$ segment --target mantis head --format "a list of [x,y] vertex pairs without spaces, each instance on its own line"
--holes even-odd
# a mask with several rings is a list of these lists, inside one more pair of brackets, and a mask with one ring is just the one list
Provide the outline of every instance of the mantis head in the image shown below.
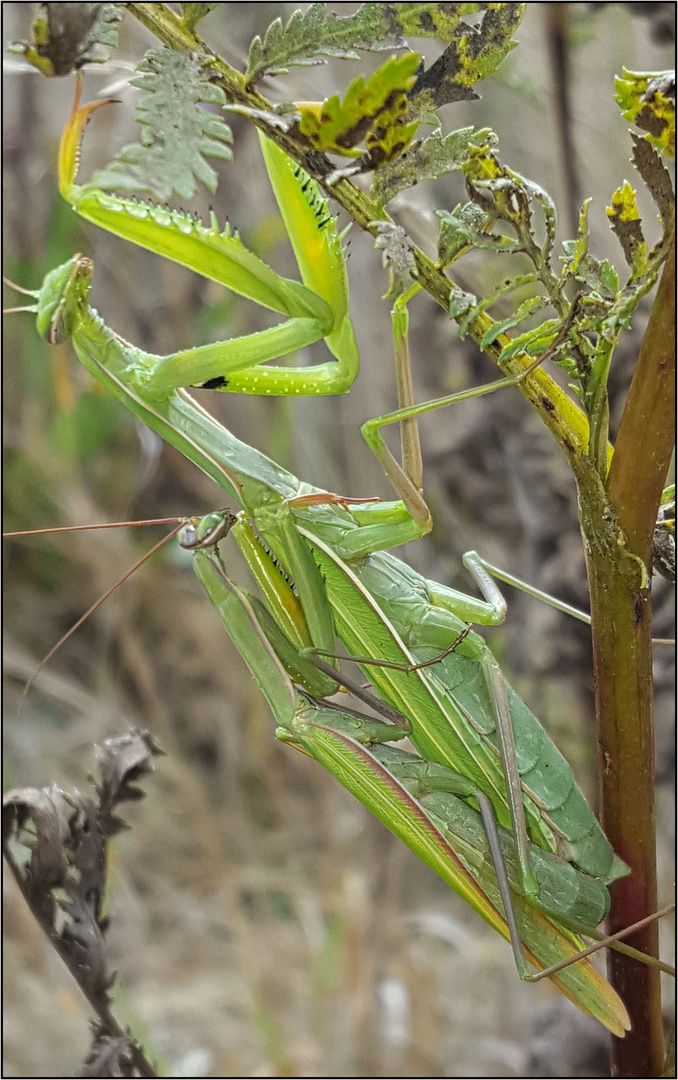
[[40,289],[35,294],[38,303],[32,308],[37,314],[37,328],[40,334],[46,337],[49,344],[60,344],[71,336],[77,314],[87,303],[91,287],[92,271],[92,263],[90,259],[78,254],[61,266],[52,271],[46,276]]
[[50,272],[45,278],[39,290],[28,290],[3,277],[4,283],[22,294],[35,298],[33,304],[3,309],[4,314],[15,312],[32,312],[37,314],[36,322],[38,331],[51,344],[60,344],[72,336],[77,313],[87,305],[92,279],[92,263],[90,259],[78,254],[66,263]]

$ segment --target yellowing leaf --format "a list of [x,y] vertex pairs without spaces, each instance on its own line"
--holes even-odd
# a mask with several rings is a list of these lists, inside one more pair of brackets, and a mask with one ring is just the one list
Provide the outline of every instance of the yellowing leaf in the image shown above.
[[675,74],[667,72],[663,73],[637,73],[623,69],[623,78],[615,78],[616,91],[615,99],[621,108],[624,118],[632,122],[646,132],[645,139],[668,158],[675,159]]
[[373,145],[383,146],[385,152],[399,142],[402,150],[414,135],[417,124],[404,124],[400,129],[399,138],[394,138],[393,129],[401,125],[407,116],[406,93],[413,84],[420,59],[417,53],[409,53],[400,58],[392,58],[379,68],[367,81],[362,76],[350,84],[343,101],[336,94],[324,101],[319,111],[316,106],[303,104],[298,108],[301,113],[300,129],[317,150],[358,157],[361,152],[355,148],[372,132]]
[[641,221],[637,208],[635,191],[626,180],[623,186],[614,192],[611,207],[605,208],[612,228],[619,240],[623,250],[625,258],[632,271],[632,277],[638,277],[643,271],[647,261],[647,250],[641,226]]

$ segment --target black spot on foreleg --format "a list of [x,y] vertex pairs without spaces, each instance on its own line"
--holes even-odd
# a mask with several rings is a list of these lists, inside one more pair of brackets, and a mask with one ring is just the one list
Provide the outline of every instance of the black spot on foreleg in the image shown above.
[[228,386],[228,379],[223,376],[218,376],[208,380],[202,384],[199,384],[200,388],[217,390],[224,389]]

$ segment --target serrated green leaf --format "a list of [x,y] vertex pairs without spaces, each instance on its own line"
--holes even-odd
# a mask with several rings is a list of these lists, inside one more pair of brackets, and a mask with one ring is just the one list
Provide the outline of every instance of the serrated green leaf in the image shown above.
[[399,192],[425,181],[432,181],[447,173],[459,171],[467,159],[471,145],[488,149],[497,145],[497,137],[490,129],[474,130],[471,126],[452,132],[444,137],[438,130],[429,138],[403,152],[394,162],[376,171],[371,190],[371,198],[384,206]]
[[503,333],[522,322],[535,312],[542,309],[550,304],[550,299],[542,296],[536,296],[524,300],[512,315],[500,321],[495,322],[485,333],[478,346],[483,350],[495,341]]
[[493,218],[473,202],[457,207],[451,212],[439,210],[435,212],[442,222],[438,242],[438,258],[441,266],[448,266],[462,255],[473,248],[506,253],[513,253],[519,250],[519,244],[515,239],[494,233],[484,231],[487,226],[492,224]]
[[136,120],[142,125],[139,143],[123,147],[110,167],[92,176],[88,185],[110,190],[149,191],[165,202],[174,193],[185,200],[194,197],[197,179],[211,191],[216,189],[218,175],[206,160],[206,156],[228,160],[232,157],[230,128],[220,117],[200,107],[200,102],[221,105],[226,101],[223,89],[205,79],[203,61],[195,55],[163,49],[151,49],[136,68],[141,73],[132,84],[147,91],[137,108]]
[[624,117],[648,133],[643,137],[665,156],[675,159],[675,72],[643,73],[633,72],[623,69],[623,78],[615,78],[615,99],[621,108]]
[[379,235],[375,242],[375,249],[383,251],[382,262],[383,266],[389,270],[390,280],[389,288],[383,299],[396,300],[410,290],[417,275],[416,264],[414,258],[414,245],[403,229],[392,222],[378,221],[372,223],[376,228]]
[[[477,305],[477,300],[475,296],[457,287],[453,287],[450,292],[449,311],[451,318],[455,319],[459,319],[463,316],[473,312]],[[463,338],[462,330],[460,325],[460,338]]]
[[563,271],[565,275],[575,276],[584,258],[588,252],[590,240],[590,232],[588,220],[588,212],[592,199],[588,198],[583,203],[579,218],[577,236],[576,240],[569,240],[562,242],[565,255],[560,257],[564,264]]
[[284,27],[281,19],[277,19],[268,27],[263,40],[258,36],[253,39],[250,47],[246,79],[250,84],[260,79],[266,74],[284,73],[290,66],[307,66],[324,63],[324,57],[360,59],[354,50],[358,48],[373,51],[407,48],[406,43],[397,30],[397,19],[388,19],[386,9],[395,6],[378,3],[365,4],[353,15],[341,17],[327,11],[325,3],[312,3],[305,12],[295,11]]
[[620,288],[620,283],[618,275],[615,269],[607,259],[600,264],[600,280],[606,292],[611,296],[616,296]]
[[[355,50],[378,51],[408,48],[404,36],[434,38],[446,44],[454,40],[459,43],[455,53],[457,69],[472,83],[492,73],[512,44],[502,49],[503,40],[515,31],[522,15],[516,19],[515,11],[506,12],[502,9],[523,9],[521,4],[441,3],[424,2],[420,3],[365,3],[353,15],[341,17],[327,11],[326,3],[312,3],[305,12],[295,11],[286,25],[278,18],[267,29],[263,41],[259,35],[251,42],[246,77],[250,84],[269,74],[284,73],[291,66],[308,66],[325,62],[324,57],[358,60]],[[464,16],[473,15],[481,11],[485,13],[481,27],[470,26],[462,21]],[[474,63],[477,71],[474,78],[471,68]]]
[[[619,280],[611,265],[606,261],[608,270],[603,271],[603,264],[592,256],[586,255],[580,262],[577,272],[573,275],[576,281],[586,285],[592,292],[593,297],[612,299],[617,294],[619,287]],[[608,287],[606,280],[614,284],[616,279],[616,287],[612,290]],[[614,278],[610,277],[609,269],[615,274]]]
[[33,66],[49,77],[67,75],[89,63],[102,63],[108,59],[107,48],[116,48],[118,44],[117,24],[122,16],[113,3],[42,3],[32,26],[32,42],[12,42],[8,47],[8,51],[21,55]]
[[367,152],[363,157],[363,169],[377,169],[400,157],[409,146],[417,131],[419,124],[418,120],[407,122],[408,109],[406,94],[394,96],[391,103],[375,118],[372,128],[365,137]]
[[[396,123],[407,116],[406,92],[413,84],[420,57],[415,52],[399,58],[392,58],[379,68],[367,81],[361,76],[350,84],[343,101],[336,94],[325,100],[319,108],[306,104],[299,105],[301,116],[299,125],[301,133],[320,151],[357,156],[360,152],[355,149],[376,121],[383,120],[388,125],[387,111],[391,110],[392,123]],[[407,126],[411,137],[416,129],[416,124]]]
[[647,262],[647,250],[641,226],[641,221],[637,208],[635,191],[626,180],[623,186],[614,192],[611,207],[605,208],[612,228],[619,240],[627,263],[632,271],[632,278],[638,277],[643,271]]
[[538,356],[550,346],[560,328],[560,319],[550,319],[540,324],[540,326],[528,331],[512,340],[510,344],[503,348],[499,357],[499,363],[503,364],[522,352],[532,356]]
[[457,205],[452,212],[437,209],[436,214],[441,222],[438,243],[438,260],[440,265],[444,267],[451,265],[460,255],[471,249],[474,245],[474,240],[483,230],[491,220],[485,212],[474,203],[467,203],[463,205]]

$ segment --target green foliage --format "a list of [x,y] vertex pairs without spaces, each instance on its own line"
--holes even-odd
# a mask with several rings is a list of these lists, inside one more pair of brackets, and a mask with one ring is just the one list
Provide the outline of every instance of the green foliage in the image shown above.
[[413,85],[420,58],[417,53],[409,53],[401,58],[392,58],[383,65],[367,80],[361,77],[351,83],[342,102],[337,94],[324,101],[319,110],[309,105],[300,106],[300,131],[317,150],[351,156],[359,156],[361,152],[354,147],[365,138],[375,159],[374,164],[390,160],[407,146],[415,134],[418,122],[406,124],[407,110],[406,93]]
[[[263,41],[258,35],[251,44],[246,78],[250,84],[265,75],[286,72],[291,65],[320,64],[325,56],[358,59],[355,49],[376,50],[408,48],[404,35],[435,38],[445,43],[445,51],[426,73],[422,71],[408,88],[407,113],[399,102],[393,116],[389,115],[382,134],[376,121],[367,145],[371,154],[364,166],[372,169],[392,160],[405,148],[415,132],[414,121],[439,123],[434,111],[445,103],[478,97],[472,86],[493,73],[515,43],[512,38],[523,16],[525,4],[433,3],[366,3],[352,16],[340,17],[327,13],[325,4],[315,3],[305,12],[295,12],[285,27],[279,18],[268,29]],[[338,99],[332,97],[324,106],[326,132],[320,133],[316,111],[305,108],[302,130],[318,148],[347,154],[366,133],[363,128],[359,139],[349,116],[342,120]],[[355,112],[354,98],[366,92],[360,79],[349,90],[342,108]],[[483,12],[482,21],[477,25],[466,24],[463,17]],[[399,125],[406,125],[406,132],[398,131]],[[367,118],[366,107],[359,110]],[[383,70],[398,71],[385,65]]]
[[621,108],[624,118],[632,122],[646,132],[644,139],[666,156],[675,160],[675,72],[657,73],[639,73],[629,71],[623,68],[623,78],[615,78],[615,99]]
[[[419,79],[412,95],[411,112],[423,119],[445,104],[461,100],[469,100],[479,97],[473,89],[476,83],[492,75],[510,50],[516,46],[513,36],[520,25],[526,4],[514,3],[435,5],[442,10],[440,22],[445,29],[445,39],[449,42],[442,56]],[[462,15],[484,10],[482,22],[475,27],[461,21]],[[410,8],[419,6],[409,4],[397,6]]]
[[[476,305],[476,297],[472,294],[465,291],[453,285],[450,294],[449,311],[451,318],[459,320],[466,314],[472,311]],[[462,339],[464,335],[462,331],[462,326],[460,322],[459,332]]]
[[529,298],[522,302],[513,314],[504,319],[494,323],[484,334],[480,342],[480,348],[485,349],[497,340],[500,335],[521,323],[536,312],[545,308],[549,303],[547,298],[539,296]]
[[394,32],[394,23],[388,24],[383,8],[394,6],[378,3],[364,4],[354,15],[343,17],[328,13],[326,3],[312,3],[306,12],[295,11],[284,27],[281,19],[276,19],[268,28],[263,40],[257,35],[251,43],[246,76],[248,83],[253,83],[265,76],[284,73],[292,66],[309,66],[324,63],[323,57],[359,60],[356,48],[374,50],[401,49],[407,46],[400,35]]
[[390,280],[389,288],[384,298],[396,300],[413,288],[413,279],[417,277],[416,265],[414,259],[414,245],[402,228],[390,222],[379,221],[374,223],[379,234],[375,244],[375,249],[383,251],[382,262],[383,266],[389,270]]
[[[246,77],[249,84],[265,76],[285,73],[290,66],[308,66],[324,62],[323,57],[358,60],[356,49],[375,51],[408,48],[404,35],[435,38],[446,43],[455,38],[459,39],[458,68],[462,67],[462,58],[473,58],[473,65],[487,72],[473,78],[468,71],[469,85],[488,75],[496,52],[501,51],[503,38],[514,32],[523,13],[496,11],[491,9],[524,9],[522,4],[429,3],[364,3],[354,15],[341,17],[327,12],[326,3],[312,3],[305,12],[296,10],[284,27],[281,19],[276,19],[268,28],[263,40],[258,35],[251,43]],[[472,27],[462,22],[463,17],[487,9],[485,17],[486,29]],[[506,47],[496,66],[511,45]]]
[[424,181],[432,181],[448,173],[460,171],[464,163],[468,158],[470,145],[487,150],[497,145],[497,136],[488,128],[475,131],[471,126],[452,132],[445,137],[438,130],[429,138],[404,151],[395,161],[379,169],[375,175],[370,194],[375,201],[384,206],[398,193]]
[[441,222],[438,243],[438,259],[441,266],[449,266],[464,254],[474,248],[509,253],[513,253],[519,250],[518,240],[489,232],[494,219],[474,202],[458,205],[451,212],[443,210],[435,211]]
[[[478,303],[452,293],[450,313],[459,320],[461,334],[466,333],[474,319],[485,314],[500,296],[530,282],[539,284],[541,295],[524,298],[513,312],[485,329],[478,344],[486,349],[509,331],[547,306],[555,307],[557,316],[501,345],[500,364],[513,359],[522,351],[536,357],[556,342],[554,357],[577,380],[576,389],[592,421],[607,424],[605,387],[613,350],[620,330],[628,327],[638,301],[654,283],[674,228],[675,202],[668,173],[651,143],[635,135],[633,161],[658,206],[664,233],[650,253],[644,237],[633,188],[627,181],[615,192],[607,214],[630,270],[626,283],[608,260],[599,261],[589,253],[589,199],[582,206],[576,239],[563,241],[562,272],[558,278],[551,265],[556,223],[555,206],[543,190],[499,162],[494,145],[483,148],[469,143],[467,160],[461,163],[472,202],[437,213],[441,221],[438,249],[440,266],[449,266],[473,248],[527,256],[535,272],[509,280],[506,285]],[[532,211],[539,206],[543,223],[543,239],[538,236]],[[565,289],[573,280],[580,292],[573,306]]]
[[510,344],[503,348],[499,356],[500,363],[506,363],[521,353],[526,353],[533,356],[541,355],[553,342],[560,327],[560,320],[556,319],[544,320],[538,327],[513,338]]
[[[516,244],[513,250],[524,253],[533,263],[540,279],[551,296],[556,286],[556,280],[549,263],[555,237],[556,216],[555,207],[549,196],[535,183],[524,178],[506,166],[500,164],[494,152],[471,147],[468,160],[462,168],[467,180],[467,189],[471,198],[487,215],[487,223],[482,231],[488,232],[490,222],[497,220],[506,224],[515,235]],[[545,236],[540,244],[535,233],[533,219],[533,206],[535,202],[542,212]]]
[[8,47],[8,51],[25,57],[28,62],[48,77],[67,75],[88,63],[101,63],[108,59],[108,48],[115,48],[119,45],[117,24],[121,16],[115,5],[108,3],[44,3],[39,5],[39,11],[32,25],[32,40],[28,42],[13,42]]
[[[513,292],[520,290],[537,282],[535,274],[524,274],[508,280],[493,292],[489,294],[480,301],[473,297],[473,304],[465,308],[459,321],[459,331],[462,338],[467,333],[471,322],[480,316],[486,314],[497,301]],[[486,349],[496,341],[508,329],[518,325],[536,311],[548,306],[549,300],[542,296],[533,296],[521,302],[515,312],[498,322],[493,322],[485,331],[479,343],[481,348]],[[548,335],[549,344],[556,331]],[[511,354],[514,355],[523,349],[518,349]],[[503,351],[501,359],[505,359]]]
[[218,175],[206,160],[206,156],[230,160],[232,136],[230,129],[221,118],[200,107],[199,102],[222,106],[226,101],[223,89],[205,78],[206,62],[191,54],[164,49],[150,49],[136,69],[141,73],[132,83],[147,92],[137,108],[136,120],[142,125],[140,143],[123,147],[111,165],[93,175],[89,184],[103,189],[131,191],[150,191],[165,201],[174,193],[185,200],[194,197],[197,179],[211,191],[216,190]]

